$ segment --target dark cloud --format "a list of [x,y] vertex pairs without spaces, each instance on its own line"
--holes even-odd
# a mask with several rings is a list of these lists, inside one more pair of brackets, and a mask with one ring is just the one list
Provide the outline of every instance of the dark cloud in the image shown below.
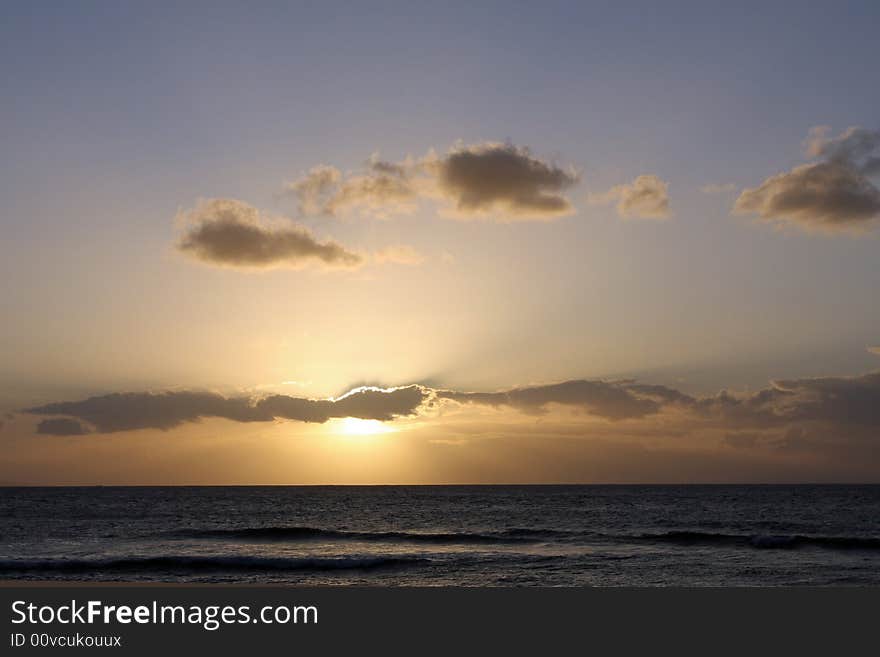
[[[332,418],[351,417],[384,421],[425,413],[441,404],[508,408],[531,415],[548,414],[555,405],[577,409],[589,415],[612,422],[628,421],[626,425],[653,434],[721,432],[722,442],[738,448],[853,441],[866,445],[880,437],[880,371],[859,376],[776,380],[770,386],[753,393],[736,394],[726,391],[713,396],[695,397],[669,387],[630,380],[573,380],[554,384],[519,387],[497,392],[472,392],[438,389],[415,385],[387,389],[369,386],[359,387],[339,397],[328,399],[309,399],[284,395],[227,397],[211,392],[174,391],[170,392],[111,394],[79,401],[54,403],[28,409],[27,413],[53,417],[39,424],[40,434],[73,435],[87,432],[86,425],[101,433],[146,429],[170,429],[187,422],[213,417],[239,422],[265,422],[278,419],[322,423]],[[795,436],[808,436],[809,441],[794,441]]]
[[630,219],[665,219],[671,216],[669,205],[668,184],[655,175],[648,174],[638,176],[630,183],[615,186],[606,192],[599,194],[592,194],[588,197],[591,203],[602,204],[617,202],[616,211],[621,218]]
[[765,219],[789,222],[805,228],[831,231],[864,228],[880,216],[880,191],[861,173],[844,163],[834,162],[821,162],[797,167],[790,171],[766,179],[759,187],[744,190],[736,202],[734,212],[738,214],[756,214]]
[[454,149],[445,157],[437,161],[436,166],[439,190],[453,203],[455,214],[463,216],[498,213],[512,217],[543,219],[561,216],[574,212],[572,205],[561,193],[579,180],[576,173],[532,156],[529,150],[509,144],[486,143]]
[[442,213],[459,218],[487,217],[501,221],[550,219],[572,213],[574,209],[562,192],[579,181],[576,172],[535,157],[528,149],[510,144],[482,143],[458,146],[441,156],[431,153],[418,160],[410,158],[401,162],[389,162],[372,157],[363,171],[346,177],[333,167],[319,166],[287,187],[298,197],[300,211],[307,214],[332,215],[351,210],[382,217],[413,212],[420,200],[437,200],[445,207]]
[[827,128],[813,128],[807,142],[807,153],[821,161],[795,167],[789,171],[769,177],[756,188],[744,189],[733,207],[734,214],[755,214],[765,220],[787,222],[809,230],[832,231],[862,231],[875,224],[880,215],[880,191],[868,178],[880,172],[880,132],[853,127],[833,139],[827,136]]
[[69,436],[71,427],[78,420],[88,423],[100,434],[141,429],[170,429],[186,422],[195,422],[202,418],[217,417],[239,422],[262,422],[282,419],[306,422],[323,423],[332,418],[349,417],[386,421],[416,413],[421,405],[429,401],[430,391],[419,386],[413,385],[393,389],[358,388],[337,399],[311,399],[277,395],[259,398],[243,397],[227,397],[209,392],[175,391],[152,393],[118,393],[93,397],[80,401],[54,403],[28,409],[24,412],[39,415],[61,415],[76,419],[47,420],[40,423],[41,433],[55,433]]
[[319,242],[306,228],[288,223],[269,227],[262,223],[257,209],[234,199],[213,199],[202,203],[182,217],[186,225],[185,232],[176,246],[183,253],[209,264],[243,268],[300,268],[315,263],[334,268],[353,268],[364,262],[361,256],[332,241]]
[[36,432],[39,434],[62,436],[69,436],[84,435],[91,432],[76,420],[68,418],[55,418],[44,420],[38,423]]
[[384,421],[415,414],[431,397],[431,391],[418,385],[411,385],[403,387],[388,389],[367,387],[357,388],[340,397],[329,400],[312,400],[279,395],[271,396],[257,402],[257,407],[260,412],[275,418],[323,423],[332,418],[351,417]]
[[526,412],[537,413],[546,411],[548,405],[555,404],[579,407],[593,415],[611,420],[634,419],[657,413],[666,405],[684,402],[689,403],[691,398],[678,391],[663,386],[645,385],[627,381],[573,380],[562,383],[512,389],[507,391],[487,393],[473,392],[438,391],[438,398],[452,400],[456,402],[494,406],[508,406]]
[[509,407],[528,413],[546,412],[550,404],[579,407],[592,415],[609,420],[636,420],[667,411],[674,411],[681,417],[707,426],[730,431],[774,431],[793,426],[819,426],[831,433],[858,432],[872,434],[880,433],[880,371],[859,376],[812,378],[773,381],[771,386],[750,394],[734,394],[725,390],[717,395],[697,398],[665,386],[626,381],[576,380],[557,384],[517,388],[500,392],[464,392],[441,390],[436,392],[437,397],[465,404]]
[[857,425],[880,428],[880,371],[857,377],[831,377],[775,381],[773,390],[777,392],[777,398],[774,402],[774,409],[778,414],[787,419],[800,421],[819,421],[851,426]]
[[833,377],[780,380],[774,381],[772,386],[752,394],[739,396],[724,392],[716,396],[696,400],[694,409],[704,415],[719,419],[730,425],[771,428],[796,423],[821,423],[835,427],[866,428],[880,429],[880,371],[855,377]]

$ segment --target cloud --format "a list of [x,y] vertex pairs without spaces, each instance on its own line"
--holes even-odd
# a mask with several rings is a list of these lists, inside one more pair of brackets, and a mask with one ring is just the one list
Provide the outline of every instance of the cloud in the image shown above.
[[437,391],[437,399],[446,399],[465,404],[475,404],[493,406],[506,406],[530,413],[546,412],[548,405],[555,404],[579,407],[592,415],[611,420],[642,418],[659,412],[665,403],[690,402],[690,397],[670,388],[640,384],[630,381],[574,380],[555,384],[517,388],[501,392],[471,392]]
[[42,421],[38,423],[36,433],[46,435],[65,436],[86,435],[90,431],[84,427],[76,420],[68,418],[56,418]]
[[239,422],[265,422],[278,419],[317,423],[323,423],[332,418],[350,417],[386,421],[416,413],[431,397],[430,391],[420,386],[413,385],[386,389],[367,387],[357,388],[336,399],[313,399],[276,395],[257,398],[247,397],[227,397],[211,392],[179,391],[132,393],[115,393],[79,401],[51,403],[23,411],[35,415],[64,415],[68,419],[54,419],[40,422],[38,433],[61,435],[88,433],[77,421],[89,424],[99,433],[110,433],[143,429],[171,429],[185,423],[213,417]]
[[421,264],[425,261],[425,257],[413,247],[406,245],[391,245],[378,251],[373,254],[373,260],[379,264],[393,264],[414,266]]
[[407,214],[415,211],[419,194],[419,186],[410,172],[391,164],[377,161],[371,163],[369,173],[351,176],[342,181],[325,203],[324,210],[325,214],[335,215],[350,209],[354,209],[377,218],[386,219],[394,215]]
[[605,204],[617,201],[616,209],[619,216],[623,218],[650,219],[665,219],[671,216],[669,207],[668,184],[655,175],[640,175],[631,183],[618,185],[603,193],[589,195],[589,202],[596,204]]
[[[244,423],[280,420],[323,423],[333,418],[351,417],[383,421],[421,415],[461,418],[485,429],[495,420],[467,418],[468,408],[482,407],[540,417],[542,424],[569,435],[587,435],[585,421],[602,422],[601,437],[644,440],[694,437],[698,442],[715,441],[736,448],[770,449],[832,454],[839,448],[861,453],[872,448],[880,437],[880,371],[859,376],[783,379],[755,392],[736,394],[725,390],[715,395],[696,397],[667,386],[628,380],[595,380],[581,379],[488,392],[439,389],[415,384],[394,388],[360,386],[337,398],[313,399],[276,394],[267,396],[244,395],[227,397],[211,392],[179,391],[107,394],[83,400],[50,403],[23,412],[51,418],[38,423],[38,433],[56,435],[121,432],[142,429],[170,429],[205,418],[219,418]],[[503,423],[505,432],[523,424],[513,416]],[[578,413],[559,413],[566,408]]]
[[509,144],[485,143],[454,149],[437,163],[438,186],[442,194],[452,202],[455,214],[463,218],[494,213],[512,219],[548,219],[571,214],[574,208],[561,192],[579,181],[576,173],[532,156],[529,150]]
[[779,380],[773,381],[771,386],[750,395],[736,396],[726,392],[696,401],[693,408],[705,416],[722,420],[730,426],[742,426],[772,428],[795,423],[820,423],[834,427],[869,427],[875,431],[880,429],[880,371],[855,377],[832,377]]
[[796,167],[789,172],[771,176],[758,187],[744,190],[735,203],[734,214],[756,214],[766,220],[786,222],[808,230],[838,231],[864,228],[880,216],[880,191],[861,174],[846,164],[834,162],[822,162]]
[[342,175],[340,171],[334,167],[325,165],[318,165],[310,170],[303,178],[289,185],[290,190],[299,198],[299,210],[301,214],[308,215],[320,214],[325,212],[324,204],[326,196],[331,193],[340,182]]
[[734,214],[754,214],[765,220],[786,223],[811,231],[832,232],[862,232],[874,225],[880,216],[880,191],[868,178],[880,172],[880,132],[859,128],[850,128],[837,137],[828,137],[828,127],[811,128],[806,144],[807,154],[820,161],[797,166],[789,171],[770,176],[757,187],[745,189],[736,200],[733,210]]
[[734,394],[724,390],[716,395],[697,398],[666,386],[646,384],[630,381],[575,380],[556,384],[518,388],[500,392],[462,392],[443,390],[436,391],[436,397],[460,403],[498,407],[505,406],[529,413],[545,413],[552,404],[578,407],[591,415],[608,420],[638,420],[665,412],[674,412],[680,417],[726,430],[776,430],[794,425],[819,425],[833,432],[866,430],[874,436],[880,429],[880,371],[854,377],[834,377],[775,380],[769,387],[750,394]]
[[867,129],[860,127],[851,127],[836,137],[829,137],[830,126],[818,126],[810,129],[807,141],[807,153],[810,157],[851,164],[864,174],[869,175],[880,173],[880,131]]
[[414,212],[420,201],[430,200],[441,204],[441,214],[461,219],[488,218],[498,221],[547,220],[571,214],[575,210],[562,192],[578,182],[577,172],[536,157],[526,148],[508,144],[486,142],[477,144],[456,146],[441,157],[432,152],[419,159],[408,158],[400,162],[384,161],[373,155],[363,171],[343,176],[334,168],[323,166],[312,170],[306,176],[286,186],[298,197],[300,211],[306,214],[333,216],[351,211],[382,218]]
[[727,193],[735,191],[737,189],[737,185],[733,183],[711,183],[701,187],[700,191],[707,194]]
[[772,389],[778,393],[773,406],[776,413],[787,420],[828,422],[836,425],[880,427],[880,371],[857,377],[829,377],[805,379],[779,380],[774,382]]
[[382,219],[387,219],[394,215],[411,213],[416,210],[420,186],[415,178],[418,168],[412,160],[399,164],[381,161],[374,155],[367,163],[365,171],[345,176],[336,168],[324,165],[313,168],[304,177],[286,185],[287,190],[297,196],[299,213],[308,216],[336,216],[352,211]]
[[185,213],[180,217],[185,225],[185,232],[176,245],[182,253],[208,264],[230,267],[259,269],[276,268],[289,268],[298,269],[315,263],[330,268],[354,268],[363,263],[363,257],[332,241],[319,242],[306,228],[288,223],[273,225],[264,224],[257,209],[243,202],[232,199],[213,199],[200,202],[195,209]]

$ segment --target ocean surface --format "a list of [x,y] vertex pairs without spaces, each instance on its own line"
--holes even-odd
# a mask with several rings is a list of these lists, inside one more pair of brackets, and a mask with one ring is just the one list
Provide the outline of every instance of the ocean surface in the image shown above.
[[512,486],[0,488],[0,579],[63,580],[284,583],[310,585],[497,586],[675,586],[880,585],[880,486],[690,486]]

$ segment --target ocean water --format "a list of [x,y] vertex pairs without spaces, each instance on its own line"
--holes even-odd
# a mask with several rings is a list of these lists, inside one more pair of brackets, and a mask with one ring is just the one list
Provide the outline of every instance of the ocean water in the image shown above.
[[289,583],[306,585],[499,586],[675,586],[880,585],[880,486],[390,486],[386,487],[268,487],[0,488],[0,580],[27,579],[37,580]]

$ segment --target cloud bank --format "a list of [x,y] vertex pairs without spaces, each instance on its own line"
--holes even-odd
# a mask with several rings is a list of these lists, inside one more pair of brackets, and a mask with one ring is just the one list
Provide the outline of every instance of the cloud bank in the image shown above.
[[820,161],[797,166],[789,171],[768,177],[758,187],[745,189],[736,200],[733,210],[734,214],[753,214],[767,221],[780,222],[810,231],[831,232],[863,232],[875,225],[880,215],[880,191],[869,178],[880,173],[880,132],[857,127],[850,128],[836,137],[828,137],[828,127],[818,127],[811,130],[807,140],[807,155]]
[[474,392],[437,391],[438,398],[452,400],[459,403],[492,406],[506,406],[530,413],[546,412],[550,404],[579,407],[590,415],[609,420],[634,420],[668,411],[689,415],[694,419],[714,421],[727,428],[769,429],[796,423],[821,423],[836,427],[867,427],[880,431],[880,371],[854,377],[832,377],[774,380],[769,387],[750,394],[733,394],[725,390],[713,396],[695,397],[666,386],[647,384],[631,381],[574,380],[562,383],[513,389],[507,391],[486,393]]
[[[336,399],[311,399],[280,395],[261,397],[227,397],[211,392],[177,391],[109,394],[78,401],[53,403],[29,409],[23,412],[37,415],[64,416],[40,422],[38,433],[58,435],[77,435],[94,432],[111,433],[144,429],[168,430],[188,422],[195,422],[203,418],[221,418],[237,422],[266,422],[278,419],[322,424],[333,418],[351,417],[384,421],[415,414],[431,395],[430,391],[420,386],[412,385],[397,388],[385,389],[370,387],[357,388]],[[81,423],[91,426],[92,430],[86,429]]]
[[262,221],[258,210],[243,202],[232,199],[213,199],[199,203],[196,208],[179,216],[185,226],[185,231],[177,244],[177,249],[186,255],[210,265],[253,269],[286,268],[298,269],[315,264],[330,268],[353,268],[363,264],[363,257],[332,241],[321,242],[306,228],[288,223],[269,225]]
[[[740,450],[757,449],[832,457],[842,450],[850,454],[871,453],[880,438],[880,371],[859,376],[783,379],[753,393],[722,392],[698,398],[670,387],[631,380],[576,380],[487,392],[438,389],[415,384],[396,388],[359,387],[338,398],[313,399],[283,395],[226,397],[212,392],[178,391],[110,394],[82,400],[50,403],[23,412],[47,418],[38,423],[38,434],[64,436],[152,429],[167,430],[206,418],[219,418],[244,423],[284,420],[322,424],[333,418],[350,417],[386,421],[418,416],[441,419],[452,417],[484,431],[505,416],[497,413],[511,412],[502,432],[530,425],[516,419],[518,413],[551,427],[543,435],[573,436],[665,441],[690,437],[694,444]],[[479,408],[494,411],[490,416],[479,415]]]
[[607,204],[617,201],[616,210],[619,217],[626,219],[665,219],[671,216],[669,204],[668,184],[655,175],[639,175],[630,183],[618,185],[601,194],[591,194],[589,198],[590,202],[596,204]]
[[470,145],[457,145],[441,157],[432,152],[419,159],[408,158],[400,162],[383,161],[374,156],[368,161],[364,171],[345,176],[338,169],[324,165],[313,168],[302,178],[289,184],[288,188],[297,198],[300,212],[309,215],[333,216],[351,211],[382,218],[413,212],[421,201],[432,201],[441,204],[441,214],[461,219],[486,218],[498,221],[547,220],[571,214],[575,209],[562,192],[578,182],[579,177],[573,169],[562,167],[532,155],[528,148],[507,144],[487,142]]

